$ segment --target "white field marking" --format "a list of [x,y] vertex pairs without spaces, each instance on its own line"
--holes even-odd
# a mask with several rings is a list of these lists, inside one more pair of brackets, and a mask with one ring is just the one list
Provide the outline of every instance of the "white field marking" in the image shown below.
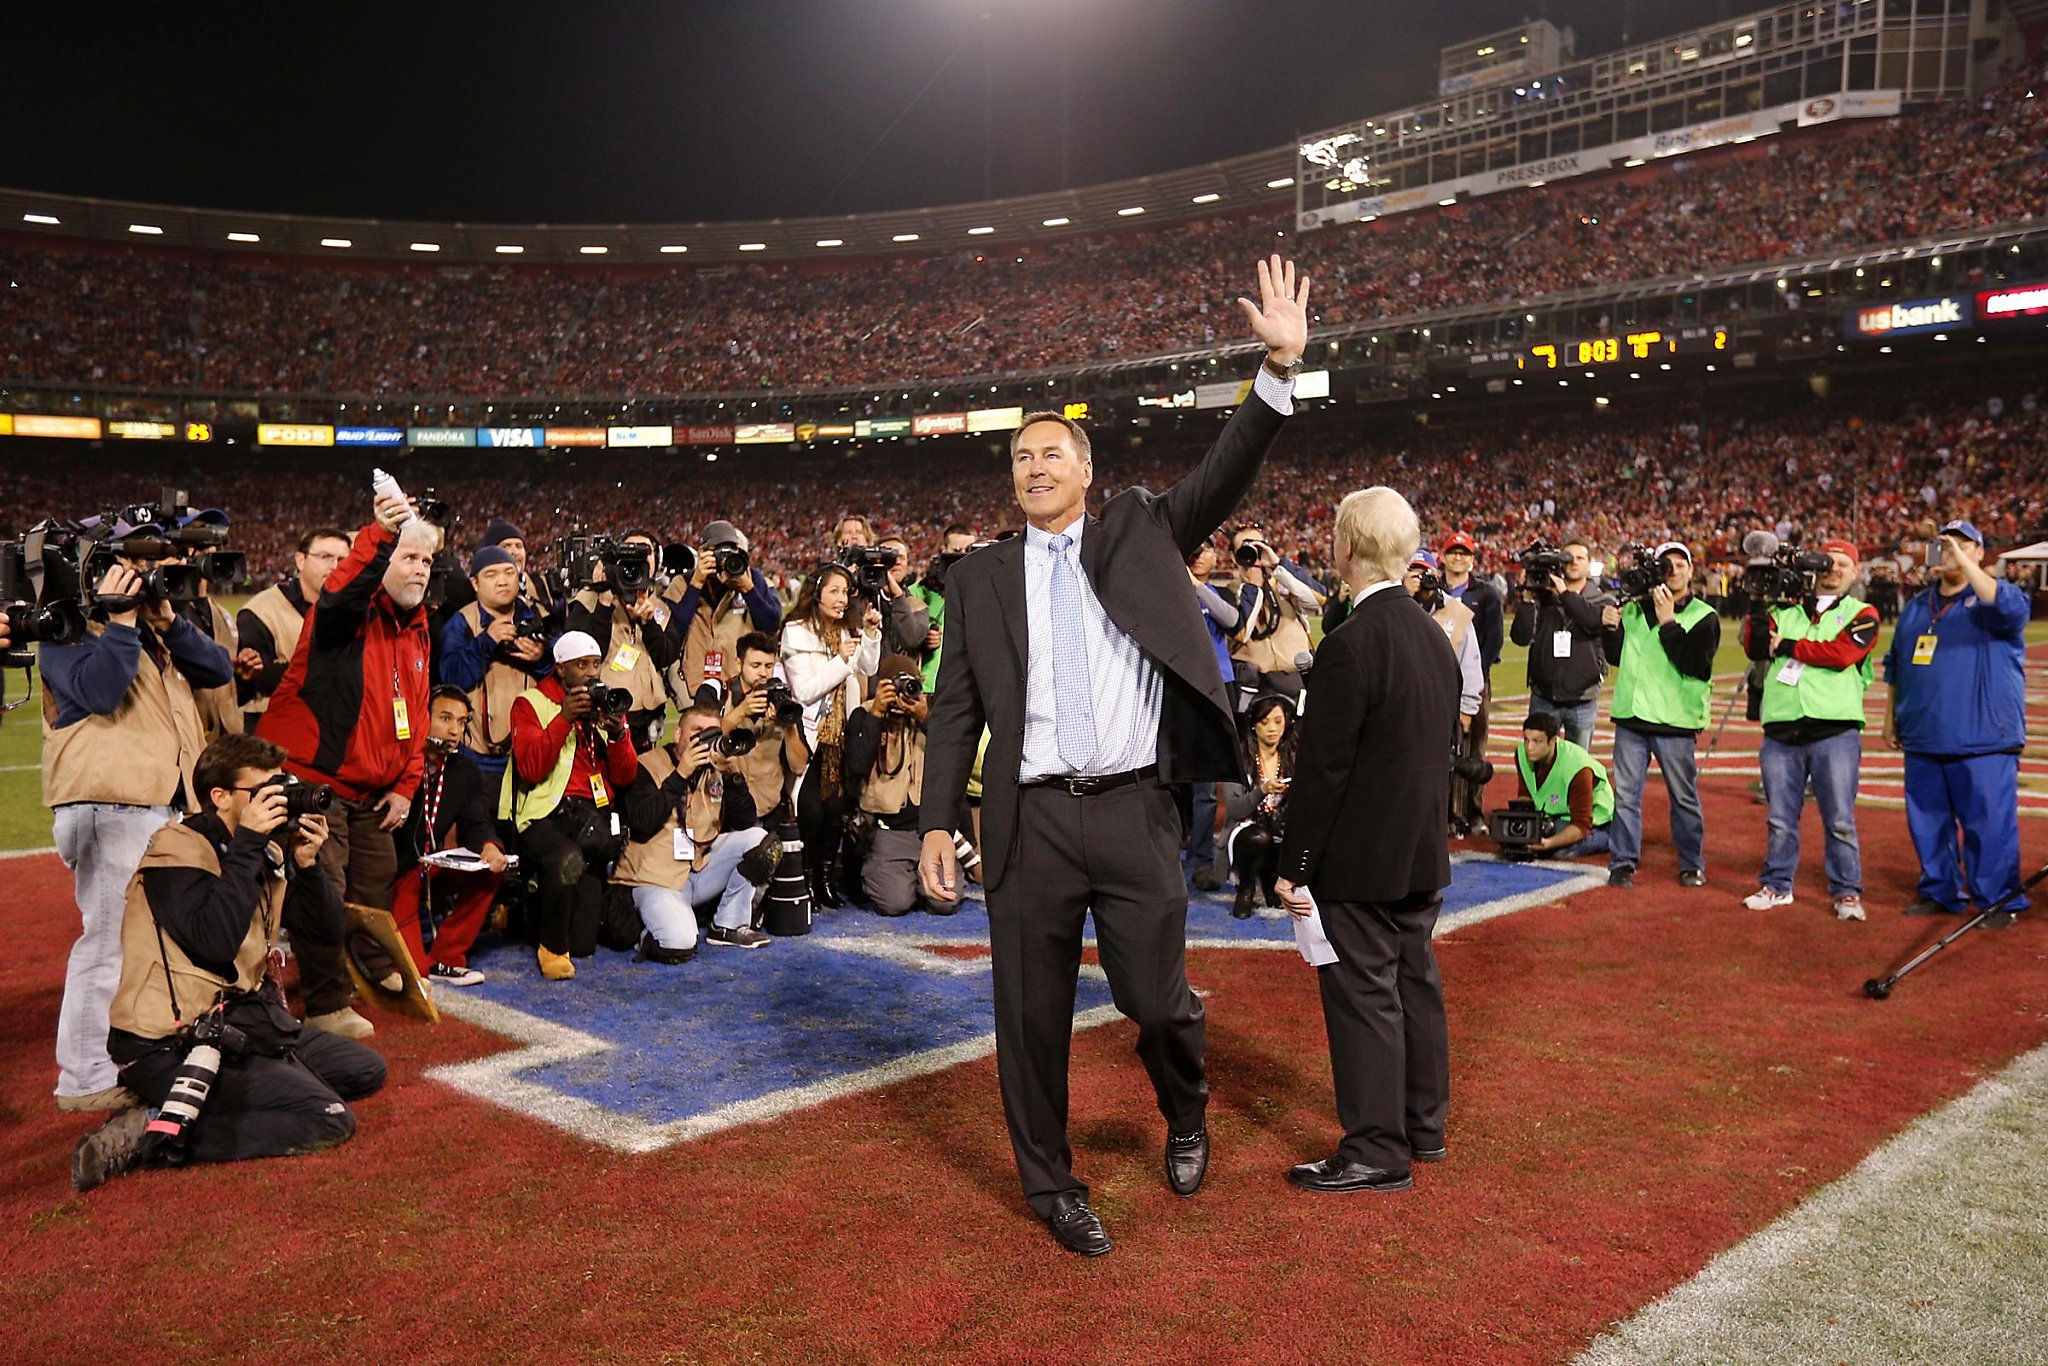
[[[740,1101],[700,1115],[656,1124],[522,1078],[522,1073],[607,1052],[618,1046],[613,1042],[477,996],[451,991],[435,995],[440,1012],[512,1039],[524,1047],[472,1061],[431,1068],[423,1075],[497,1106],[537,1119],[616,1152],[650,1153],[742,1125],[753,1124],[977,1060],[994,1052],[994,1033],[900,1057],[865,1070]],[[876,938],[818,941],[820,947],[865,954],[941,975],[969,975],[989,970],[987,958],[960,960],[926,952],[931,947],[986,947],[985,939],[920,937],[914,940]],[[1439,920],[1435,935],[1559,900],[1604,883],[1605,875],[1587,872],[1530,892],[1483,903]],[[1296,950],[1292,940],[1252,941],[1224,938],[1190,938],[1189,949]],[[1087,1030],[1121,1017],[1113,1004],[1077,1013],[1073,1029]],[[1452,862],[1499,861],[1471,851],[1452,854]],[[1083,964],[1081,975],[1107,981],[1099,965]]]
[[[1916,1119],[1844,1175],[1762,1230],[1716,1256],[1699,1273],[1597,1338],[1574,1366],[1640,1366],[1644,1363],[1727,1361],[1728,1342],[1709,1342],[1717,1327],[1742,1322],[1745,1303],[1772,1299],[1818,1274],[1824,1284],[1835,1250],[1880,1208],[1912,1198],[1912,1183],[1956,1165],[1968,1145],[1979,1142],[1998,1109],[2048,1089],[2048,1045],[2026,1053],[1946,1106]],[[1917,1286],[1909,1281],[1886,1287],[1898,1296],[1947,1290],[1948,1286]],[[1902,1245],[1894,1259],[1909,1266],[1915,1255]],[[1925,1360],[1956,1360],[1938,1350]],[[1775,1350],[1758,1360],[1787,1360]],[[1852,1348],[1841,1359],[1863,1359]],[[1842,1332],[1854,1334],[1855,1325],[1842,1325]]]
[[57,855],[54,846],[20,850],[0,851],[0,860],[26,858],[47,855]]
[[0,765],[0,773],[7,773],[37,771],[41,768],[41,764],[19,764],[17,765]]

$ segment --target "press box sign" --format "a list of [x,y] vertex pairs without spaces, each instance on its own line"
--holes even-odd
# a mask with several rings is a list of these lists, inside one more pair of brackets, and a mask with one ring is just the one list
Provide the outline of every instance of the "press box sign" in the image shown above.
[[1951,328],[1967,327],[1973,322],[1974,312],[1971,300],[1965,295],[1933,298],[1854,308],[1844,314],[1844,336],[1853,340],[1874,340],[1936,332]]

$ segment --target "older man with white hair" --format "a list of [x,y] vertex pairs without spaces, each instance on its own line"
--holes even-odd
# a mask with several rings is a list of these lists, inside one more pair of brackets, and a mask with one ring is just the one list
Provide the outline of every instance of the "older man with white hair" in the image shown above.
[[[286,750],[285,770],[304,781],[332,786],[339,808],[329,813],[330,835],[320,852],[320,868],[347,902],[390,908],[397,862],[392,833],[405,822],[422,775],[428,723],[430,634],[424,600],[438,537],[401,494],[377,495],[374,521],[359,532],[348,555],[329,575],[305,622],[297,648],[257,732]],[[294,946],[300,961],[307,1024],[355,1039],[374,1033],[372,1025],[350,1007],[353,991],[340,947],[324,948],[309,943]]]
[[1324,1193],[1403,1190],[1412,1186],[1411,1163],[1442,1160],[1449,1088],[1446,1028],[1440,978],[1430,942],[1450,873],[1446,822],[1452,753],[1459,733],[1460,667],[1444,631],[1401,585],[1421,540],[1414,510],[1396,490],[1376,486],[1347,495],[1336,514],[1333,551],[1354,606],[1317,652],[1313,706],[1305,710],[1277,885],[1284,906],[1300,918],[1317,910],[1336,959],[1317,968],[1343,1139],[1332,1156],[1295,1166],[1287,1177],[1297,1188]]

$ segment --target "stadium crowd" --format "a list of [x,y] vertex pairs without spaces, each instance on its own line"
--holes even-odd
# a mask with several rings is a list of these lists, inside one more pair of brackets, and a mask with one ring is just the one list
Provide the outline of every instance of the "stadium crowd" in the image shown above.
[[[1202,348],[1228,329],[1227,265],[1267,247],[1286,223],[1261,213],[1028,246],[802,267],[764,264],[666,270],[253,264],[225,256],[0,241],[0,375],[16,380],[398,399],[421,396],[630,398],[906,382],[1023,373],[1052,366]],[[2031,69],[2016,71],[1982,98],[1871,124],[1830,129],[1304,236],[1293,245],[1319,286],[1319,326],[1330,327],[1459,306],[1524,301],[1562,291],[2033,220],[2048,193],[2048,118]],[[1107,297],[1121,308],[1105,319],[1097,303]]]

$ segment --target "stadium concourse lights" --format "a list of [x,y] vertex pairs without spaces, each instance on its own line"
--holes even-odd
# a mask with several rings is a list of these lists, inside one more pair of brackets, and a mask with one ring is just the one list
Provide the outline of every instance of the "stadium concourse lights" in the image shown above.
[[583,245],[578,248],[579,254],[586,255],[601,255],[608,254],[610,247],[602,245]]
[[1269,180],[1265,186],[1270,189],[1286,188],[1295,184],[1295,176],[1287,176]]
[[524,245],[510,244],[498,244],[494,249],[496,254],[514,255],[523,254],[525,250]]
[[1122,217],[1129,217],[1143,214],[1146,210],[1141,206],[1132,206],[1117,210],[1117,216]]
[[752,252],[765,250],[767,244],[759,242],[745,243],[739,244],[738,250],[745,252]]
[[38,213],[23,213],[23,222],[45,225],[61,225],[61,220],[55,216]]
[[836,248],[844,245],[843,239],[833,238],[819,239],[815,242],[815,246],[819,248]]
[[352,239],[333,237],[319,239],[319,245],[324,248],[337,249],[350,249],[353,245]]
[[409,250],[419,253],[435,253],[441,250],[440,244],[428,242],[414,242],[409,244]]
[[680,244],[661,245],[658,250],[662,254],[680,254],[687,253],[689,246]]
[[915,232],[895,234],[891,237],[892,242],[899,243],[915,242],[920,240],[920,234]]
[[1042,220],[1042,227],[1062,227],[1070,224],[1071,218],[1063,216],[1058,216]]
[[987,235],[992,234],[995,230],[993,226],[984,225],[975,227],[968,229],[968,235]]
[[1192,197],[1190,202],[1196,204],[1205,204],[1220,201],[1221,195],[1216,192],[1208,192]]
[[261,241],[260,235],[254,233],[237,231],[226,233],[226,239],[232,242],[245,243],[257,243]]
[[130,233],[142,235],[163,235],[163,228],[156,225],[131,223],[127,228]]

